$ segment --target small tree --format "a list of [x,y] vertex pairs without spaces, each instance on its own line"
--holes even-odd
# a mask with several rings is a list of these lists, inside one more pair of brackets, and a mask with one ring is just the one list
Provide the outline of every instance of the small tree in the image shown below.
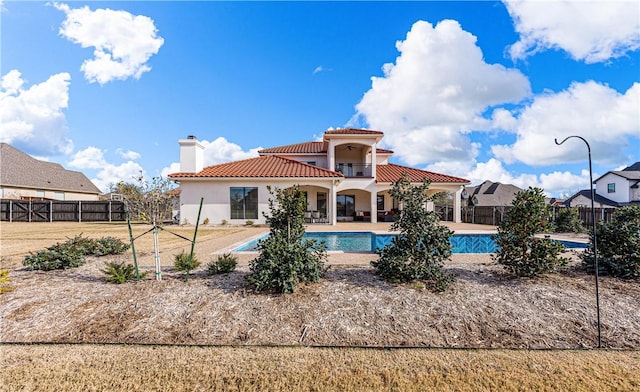
[[[611,223],[599,223],[597,227],[598,263],[600,273],[627,279],[640,279],[640,206],[626,206],[618,209],[614,212]],[[594,249],[592,245],[581,254],[583,265],[588,272],[594,273],[595,267]],[[593,233],[591,233],[591,243],[593,244]]]
[[391,231],[400,231],[399,235],[393,238],[391,244],[375,251],[379,256],[379,260],[371,262],[377,273],[385,280],[392,282],[406,282],[416,280],[423,280],[428,282],[434,291],[444,291],[453,280],[453,276],[443,271],[444,261],[450,257],[452,253],[450,238],[453,232],[445,226],[439,224],[439,215],[433,211],[427,211],[427,202],[433,199],[426,194],[430,183],[426,180],[420,185],[414,187],[405,173],[402,178],[394,184],[389,193],[402,207],[399,216],[391,226]]
[[564,207],[556,210],[556,213],[554,221],[555,228],[555,232],[564,233],[581,233],[585,231],[585,229],[582,224],[582,222],[579,215],[579,211],[577,207]]
[[303,239],[304,231],[304,212],[306,208],[305,194],[295,186],[284,190],[276,188],[274,192],[268,187],[269,192],[272,196],[269,200],[270,215],[264,214],[267,223],[270,227],[270,233],[267,238],[258,242],[259,256],[250,262],[251,274],[246,278],[258,291],[267,290],[272,290],[283,293],[293,292],[298,282],[317,282],[326,270],[324,266],[327,256],[324,243],[317,244],[316,241]]
[[128,183],[120,182],[111,189],[114,192],[122,193],[127,204],[129,212],[134,219],[139,220],[155,225],[160,225],[163,221],[170,220],[172,216],[172,209],[176,195],[169,191],[174,190],[174,185],[169,179],[161,177],[153,177],[150,182],[145,179],[142,173],[135,179],[135,183]]
[[492,257],[499,264],[503,266],[506,270],[519,276],[532,277],[555,271],[568,263],[568,259],[558,255],[564,250],[564,246],[559,242],[551,240],[547,237],[542,239],[535,235],[544,232],[548,225],[550,213],[549,206],[545,203],[543,191],[539,188],[530,188],[516,193],[512,208],[508,210],[498,229],[495,239],[498,250]]

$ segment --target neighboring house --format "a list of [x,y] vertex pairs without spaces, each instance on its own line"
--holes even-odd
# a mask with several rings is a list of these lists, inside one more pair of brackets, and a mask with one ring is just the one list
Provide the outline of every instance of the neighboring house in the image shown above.
[[[588,188],[583,190],[581,190],[567,199],[563,204],[567,207],[591,207],[591,192]],[[594,208],[613,208],[617,207],[618,203],[614,201],[595,193],[594,198]]]
[[[610,171],[601,176],[594,181],[595,187],[594,206],[597,208],[606,208],[619,207],[629,205],[640,205],[640,162],[637,162],[632,165],[620,171]],[[579,192],[567,199],[565,205],[572,207],[579,206],[591,206],[591,191],[587,189]]]
[[[208,218],[212,222],[244,223],[248,220],[258,223],[265,223],[264,213],[269,213],[268,202],[270,196],[266,186],[278,187],[282,189],[297,185],[307,194],[307,217],[308,222],[321,222],[333,224],[339,221],[354,220],[365,220],[373,222],[387,219],[391,211],[399,207],[389,194],[392,184],[406,172],[413,183],[421,183],[423,179],[431,180],[429,194],[445,191],[454,193],[454,221],[460,222],[460,196],[464,185],[470,184],[467,179],[387,163],[394,152],[376,147],[384,135],[378,131],[348,128],[326,131],[322,141],[301,143],[266,149],[259,151],[259,157],[211,166],[203,167],[203,147],[193,136],[180,140],[180,172],[168,175],[170,179],[180,183],[181,223],[196,223],[200,198],[204,198],[201,219]],[[434,209],[431,202],[428,208]]]
[[0,143],[0,198],[18,200],[22,199],[55,200],[98,200],[101,192],[83,173],[64,169],[61,165],[36,159],[5,143]]
[[464,200],[463,204],[471,206],[511,206],[516,194],[522,190],[522,189],[510,184],[504,184],[497,182],[492,182],[487,180],[477,186],[466,187],[462,195]]

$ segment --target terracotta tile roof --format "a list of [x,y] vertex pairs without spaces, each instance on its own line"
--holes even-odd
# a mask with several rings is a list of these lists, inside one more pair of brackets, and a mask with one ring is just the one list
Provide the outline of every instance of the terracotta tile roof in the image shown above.
[[327,143],[323,142],[313,142],[307,142],[288,145],[264,149],[257,152],[260,154],[312,154],[327,153]]
[[201,171],[197,173],[174,173],[168,176],[173,179],[188,178],[290,178],[312,177],[310,178],[340,178],[344,177],[340,173],[277,156],[260,156],[262,157],[253,158],[210,166],[206,167]]
[[394,182],[400,179],[405,171],[412,182],[420,182],[425,178],[434,183],[469,183],[469,181],[463,178],[438,173],[392,164],[388,164],[384,165],[378,165],[376,169],[376,182]]
[[323,133],[326,135],[353,135],[351,134],[360,135],[383,135],[383,132],[372,130],[363,129],[349,128],[341,128],[343,129],[328,130]]
[[[327,153],[327,148],[328,146],[326,142],[317,142],[307,142],[288,145],[263,149],[258,151],[259,155],[266,154],[323,154]],[[375,152],[385,154],[393,154],[392,150],[377,148]]]
[[38,160],[6,143],[0,143],[0,185],[13,186],[24,188],[74,192],[99,195],[100,191],[83,173],[64,169],[60,164]]

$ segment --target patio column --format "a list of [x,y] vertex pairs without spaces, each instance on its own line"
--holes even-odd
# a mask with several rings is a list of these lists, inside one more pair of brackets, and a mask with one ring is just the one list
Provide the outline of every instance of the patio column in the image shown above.
[[371,197],[370,198],[370,219],[371,223],[377,223],[377,193],[375,190],[370,192]]
[[329,208],[330,212],[328,215],[330,218],[330,224],[334,226],[337,224],[337,199],[335,181],[332,181],[331,183],[329,195]]
[[464,187],[460,186],[453,196],[453,222],[457,223],[461,223],[461,193]]

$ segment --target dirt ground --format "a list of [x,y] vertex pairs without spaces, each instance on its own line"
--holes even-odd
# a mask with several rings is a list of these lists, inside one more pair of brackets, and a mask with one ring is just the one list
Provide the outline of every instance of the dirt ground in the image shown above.
[[[8,267],[16,290],[0,296],[0,342],[114,343],[260,345],[457,347],[488,348],[575,348],[593,347],[597,344],[594,278],[582,272],[573,253],[573,264],[561,273],[535,279],[518,279],[506,274],[485,255],[454,255],[445,268],[456,276],[456,282],[444,293],[432,293],[418,284],[392,285],[379,280],[368,263],[376,257],[372,254],[333,253],[328,257],[332,267],[321,283],[301,286],[293,295],[256,294],[245,280],[251,255],[242,255],[238,269],[234,273],[208,276],[204,265],[218,253],[266,232],[267,228],[225,227],[200,227],[195,250],[203,264],[186,283],[183,274],[172,270],[173,255],[191,246],[187,241],[162,230],[159,235],[163,270],[163,281],[156,281],[151,273],[141,282],[118,285],[106,283],[101,269],[105,260],[131,261],[131,252],[115,257],[92,258],[82,267],[63,271],[29,271],[21,267],[23,255],[81,233],[89,237],[111,236],[128,239],[126,225],[104,224],[27,224],[3,222],[0,228],[2,269]],[[613,348],[640,349],[640,284],[601,276],[600,293],[603,346]],[[154,261],[152,237],[150,233],[135,242],[142,268],[152,272]],[[193,238],[193,227],[167,227],[172,231],[188,238]],[[135,236],[149,229],[145,226],[135,226]],[[338,229],[353,230],[345,225]]]

